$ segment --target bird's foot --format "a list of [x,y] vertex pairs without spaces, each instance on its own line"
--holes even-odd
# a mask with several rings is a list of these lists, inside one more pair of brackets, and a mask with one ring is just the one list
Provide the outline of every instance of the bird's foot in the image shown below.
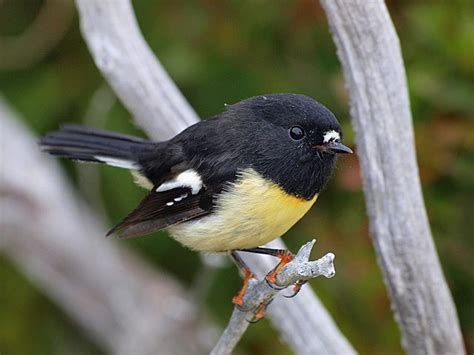
[[244,276],[243,281],[243,285],[241,289],[236,296],[234,296],[232,300],[233,304],[240,308],[242,307],[244,298],[249,284],[249,281],[256,278],[254,273],[247,268],[242,268],[243,276]]
[[269,302],[260,304],[255,310],[251,319],[247,319],[248,322],[253,324],[259,322],[265,316],[266,310],[268,306],[273,300],[271,298]]
[[[232,301],[235,306],[239,309],[244,312],[251,311],[243,308],[244,298],[249,285],[250,280],[256,279],[255,274],[247,267],[242,267],[241,270],[243,274],[243,285],[241,289],[236,296],[233,297]],[[268,305],[271,301],[269,302],[260,304],[255,310],[251,319],[246,319],[250,323],[256,323],[264,317]]]
[[280,259],[280,261],[273,270],[268,273],[265,278],[266,281],[270,287],[277,289],[282,289],[281,287],[276,284],[276,278],[281,269],[290,262],[294,259],[294,254],[292,253],[288,250],[278,250],[275,254],[271,255]]
[[283,297],[288,298],[292,298],[296,296],[300,291],[303,285],[307,283],[307,280],[298,280],[297,282],[293,284],[293,288],[292,289],[293,293],[289,295],[283,295]]
[[[280,260],[279,264],[265,277],[267,284],[271,287],[277,290],[284,289],[286,287],[281,287],[276,284],[276,277],[283,267],[294,259],[294,254],[287,250],[277,250],[279,251],[272,256],[278,257]],[[301,288],[307,281],[302,280],[298,280],[293,286],[293,293],[290,295],[284,297],[288,298],[292,298],[296,296],[299,292]]]
[[[277,285],[277,275],[287,264],[294,260],[295,256],[289,250],[277,249],[261,248],[245,249],[240,251],[257,253],[269,255],[276,257],[280,259],[279,263],[265,276],[266,283],[272,288],[276,290],[281,290],[287,288]],[[249,281],[256,278],[254,273],[250,271],[250,270],[237,253],[234,251],[230,253],[242,272],[244,277],[242,289],[239,292],[232,300],[235,306],[239,308],[242,311],[246,312],[251,310],[243,309],[244,298],[249,285]],[[247,322],[251,323],[255,323],[264,317],[267,308],[271,301],[260,304],[253,313],[253,317]],[[302,287],[307,281],[299,280],[293,286],[293,294],[284,297],[291,298],[297,295]]]

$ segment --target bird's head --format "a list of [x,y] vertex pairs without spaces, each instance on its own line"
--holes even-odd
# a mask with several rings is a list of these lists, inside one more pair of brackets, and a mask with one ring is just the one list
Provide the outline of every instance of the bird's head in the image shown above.
[[247,156],[252,158],[251,164],[256,170],[284,187],[287,192],[307,198],[311,198],[322,189],[331,174],[337,155],[351,153],[353,151],[342,143],[342,134],[340,125],[333,113],[324,106],[308,96],[295,94],[272,94],[253,97],[228,107],[228,113],[235,117],[244,117],[242,124],[246,125],[243,139],[247,146],[248,152]]

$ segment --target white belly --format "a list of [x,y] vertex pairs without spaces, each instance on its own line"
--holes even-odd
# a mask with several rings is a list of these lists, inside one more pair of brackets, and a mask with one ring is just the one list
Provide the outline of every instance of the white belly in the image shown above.
[[292,226],[309,210],[316,200],[317,194],[311,201],[289,195],[274,183],[265,180],[253,170],[246,170],[237,181],[221,194],[216,203],[215,212],[211,215],[202,218],[198,220],[186,222],[169,227],[168,229],[174,238],[189,248],[201,251],[216,252],[255,247],[263,245],[285,233]]

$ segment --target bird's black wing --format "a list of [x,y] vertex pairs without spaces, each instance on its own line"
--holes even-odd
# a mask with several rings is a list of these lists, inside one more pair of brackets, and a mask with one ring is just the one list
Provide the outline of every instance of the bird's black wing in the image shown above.
[[185,130],[172,139],[163,150],[141,155],[140,164],[143,168],[140,172],[155,184],[152,191],[145,197],[137,208],[132,212],[118,225],[111,230],[109,234],[116,232],[123,238],[127,238],[144,235],[173,225],[212,214],[216,197],[227,185],[235,180],[238,169],[243,167],[240,150],[228,145],[229,141],[222,136],[222,132],[229,131],[225,125],[227,121],[217,118],[207,121],[203,121]]
[[189,167],[183,171],[184,164],[180,164],[182,168],[174,172],[160,183],[156,184],[151,191],[141,202],[137,208],[133,211],[119,224],[110,231],[108,235],[116,232],[122,238],[128,238],[142,236],[175,224],[206,216],[213,212],[215,198],[227,185],[235,180],[238,171],[230,161],[226,164],[227,168],[221,168],[210,169],[206,163],[201,169],[197,166]]
[[212,202],[212,198],[206,189],[202,189],[198,194],[193,195],[191,189],[186,187],[180,187],[158,193],[155,188],[143,199],[137,208],[133,211],[119,224],[109,231],[107,235],[116,233],[122,238],[128,238],[142,236],[167,227],[171,225],[207,215],[211,212]]

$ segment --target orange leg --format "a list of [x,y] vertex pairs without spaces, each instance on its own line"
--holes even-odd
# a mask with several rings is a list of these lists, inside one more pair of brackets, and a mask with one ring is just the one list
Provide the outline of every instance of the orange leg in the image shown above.
[[279,250],[278,253],[273,256],[280,258],[280,261],[274,269],[269,273],[265,276],[266,281],[272,285],[276,284],[276,277],[277,275],[283,267],[294,259],[294,256],[290,251],[286,250]]
[[[294,255],[290,251],[283,249],[275,249],[260,247],[256,247],[258,248],[244,249],[239,250],[241,251],[269,255],[279,258],[280,260],[279,264],[265,277],[266,280],[271,287],[277,288],[276,284],[276,277],[278,273],[283,267],[294,259]],[[301,287],[305,282],[297,282],[294,286],[293,291],[295,292],[292,297],[296,295],[299,291]]]
[[244,297],[249,284],[249,280],[256,277],[255,276],[253,272],[251,272],[247,267],[246,269],[242,269],[242,270],[244,274],[243,285],[241,289],[237,295],[233,297],[232,301],[235,305],[240,306],[244,305],[243,304],[243,299]]
[[[245,249],[239,250],[239,251],[256,253],[270,255],[279,258],[280,261],[273,270],[266,275],[265,279],[271,287],[278,288],[276,284],[276,277],[283,267],[294,259],[294,255],[290,251],[281,249],[274,249],[258,247],[259,248]],[[237,306],[242,306],[245,295],[249,284],[249,280],[255,277],[254,273],[247,266],[237,253],[236,251],[232,251],[231,255],[237,265],[243,273],[244,278],[242,287],[238,294],[233,298],[232,302]],[[264,317],[268,304],[263,303],[258,306],[251,321],[248,322],[255,323]],[[288,297],[294,297],[299,291],[306,281],[299,281],[295,283],[293,288],[294,294]]]
[[[276,249],[264,248],[258,247],[260,248],[244,249],[239,250],[244,251],[249,253],[253,253],[269,255],[273,256],[280,259],[280,261],[278,264],[265,278],[271,287],[278,288],[275,284],[277,275],[284,266],[294,259],[294,255],[290,251],[283,249]],[[300,281],[295,282],[293,286],[293,294],[289,296],[285,296],[283,297],[291,298],[296,296],[300,292],[301,288],[307,281]]]
[[233,259],[239,268],[242,272],[244,277],[243,281],[243,285],[241,289],[237,295],[233,297],[232,301],[235,305],[240,306],[244,305],[243,304],[243,299],[247,290],[249,284],[249,280],[256,277],[252,271],[251,271],[239,255],[234,251],[233,252],[232,250],[231,255]]

